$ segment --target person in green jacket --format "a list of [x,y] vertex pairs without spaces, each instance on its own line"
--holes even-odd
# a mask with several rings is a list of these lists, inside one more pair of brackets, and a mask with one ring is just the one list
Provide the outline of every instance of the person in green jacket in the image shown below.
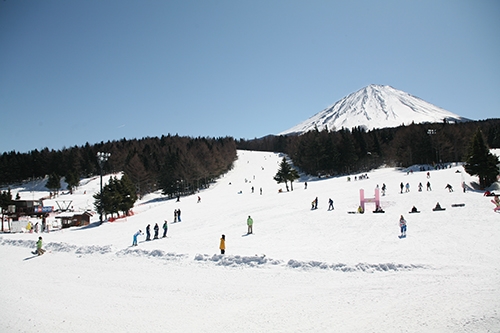
[[253,233],[253,220],[250,215],[249,217],[248,215],[247,224],[248,228],[248,232],[246,233],[251,234]]
[[44,254],[45,250],[42,249],[42,237],[40,236],[36,244],[37,248],[36,254],[40,255]]

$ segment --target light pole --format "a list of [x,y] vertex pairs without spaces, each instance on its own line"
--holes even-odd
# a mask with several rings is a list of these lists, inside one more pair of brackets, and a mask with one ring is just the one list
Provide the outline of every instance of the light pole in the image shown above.
[[97,158],[100,169],[100,223],[101,225],[103,221],[102,216],[103,218],[103,208],[104,210],[103,203],[103,184],[102,186],[103,175],[102,170],[103,172],[103,167],[104,163],[108,160],[111,155],[110,153],[98,152],[97,154]]

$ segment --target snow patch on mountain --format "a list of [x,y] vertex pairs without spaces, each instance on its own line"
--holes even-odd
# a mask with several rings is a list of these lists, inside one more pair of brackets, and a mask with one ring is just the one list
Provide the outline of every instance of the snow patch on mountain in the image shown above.
[[311,117],[305,121],[278,134],[282,135],[291,134],[301,134],[317,128],[319,130],[338,130],[342,128],[350,129],[357,126],[370,130],[378,128],[396,127],[413,123],[433,123],[446,121],[451,122],[459,122],[468,120],[407,93],[387,85],[370,85],[343,98],[334,104]]

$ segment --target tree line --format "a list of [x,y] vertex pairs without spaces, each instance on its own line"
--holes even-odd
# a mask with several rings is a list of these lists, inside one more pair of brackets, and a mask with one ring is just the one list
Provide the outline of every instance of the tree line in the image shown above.
[[236,157],[236,144],[234,139],[230,137],[211,138],[201,137],[183,137],[170,134],[166,136],[139,139],[111,141],[91,145],[87,143],[83,146],[76,146],[59,150],[33,150],[27,153],[20,153],[15,151],[5,152],[0,155],[0,184],[4,186],[29,180],[43,179],[48,175],[55,188],[62,176],[71,188],[78,186],[79,179],[100,175],[100,170],[96,155],[100,152],[106,152],[111,154],[109,158],[103,165],[103,173],[110,173],[124,172],[135,187],[136,192],[139,196],[161,189],[164,194],[175,195],[189,193],[206,186],[216,178],[230,169]]
[[321,130],[313,130],[301,135],[277,136],[268,136],[263,138],[251,140],[240,140],[236,143],[239,149],[270,151],[286,153],[297,167],[307,174],[319,176],[347,174],[367,171],[381,166],[404,167],[421,164],[435,165],[451,162],[466,161],[470,155],[470,146],[478,129],[482,134],[484,145],[490,148],[500,148],[500,119],[488,119],[490,120],[454,123],[414,124],[392,128],[378,129],[367,131],[360,127],[356,127],[350,130],[343,128],[337,131]]

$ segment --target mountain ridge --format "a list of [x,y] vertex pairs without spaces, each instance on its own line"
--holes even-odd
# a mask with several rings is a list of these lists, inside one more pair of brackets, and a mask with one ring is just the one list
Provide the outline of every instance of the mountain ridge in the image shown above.
[[470,121],[468,119],[436,106],[408,93],[386,85],[372,84],[346,96],[335,103],[295,126],[278,134],[280,135],[295,134],[301,134],[314,129],[322,130],[327,128],[332,131],[344,128],[362,127],[368,130],[379,128],[396,127],[413,123],[433,123],[445,121],[452,122]]

